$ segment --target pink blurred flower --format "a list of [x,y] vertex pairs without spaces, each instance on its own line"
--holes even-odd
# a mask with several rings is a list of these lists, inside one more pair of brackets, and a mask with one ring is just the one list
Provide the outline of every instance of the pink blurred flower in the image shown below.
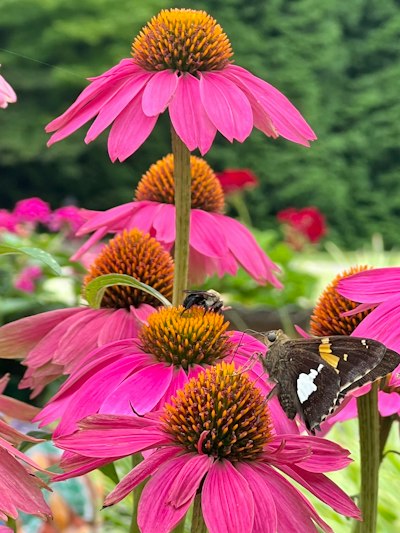
[[16,231],[16,227],[17,223],[16,217],[11,213],[5,209],[0,209],[0,232],[4,230],[12,233]]
[[35,265],[24,267],[15,279],[14,282],[14,287],[19,290],[28,293],[33,293],[36,287],[35,282],[42,277],[43,274],[42,267]]
[[222,172],[215,174],[220,182],[225,195],[231,194],[242,190],[248,188],[253,188],[258,186],[259,182],[258,178],[251,170],[247,169],[227,169]]
[[48,146],[65,138],[97,115],[85,138],[86,143],[91,142],[113,123],[108,140],[108,149],[111,160],[123,161],[135,152],[151,133],[160,114],[168,108],[171,121],[176,133],[191,151],[198,148],[203,155],[209,150],[218,131],[231,142],[235,139],[242,142],[249,136],[254,126],[267,135],[276,138],[280,136],[306,146],[317,137],[297,109],[275,88],[241,67],[231,64],[230,58],[232,53],[229,41],[216,21],[204,12],[187,9],[162,10],[139,34],[132,46],[132,58],[123,60],[100,76],[90,79],[91,83],[80,95],[73,105],[46,127],[46,132],[55,132],[48,142]]
[[[288,480],[294,480],[339,513],[359,519],[360,513],[353,501],[337,486],[325,476],[325,472],[343,469],[350,461],[348,451],[333,443],[320,438],[295,435],[273,435],[268,409],[259,392],[246,376],[237,374],[231,365],[231,376],[224,371],[230,366],[223,363],[189,382],[161,412],[142,417],[106,415],[97,415],[84,419],[76,433],[56,440],[57,445],[68,452],[65,463],[72,470],[56,479],[79,475],[81,471],[120,457],[152,450],[140,464],[125,476],[105,500],[105,506],[110,506],[122,500],[140,483],[149,477],[141,496],[138,512],[138,525],[141,533],[169,533],[185,516],[197,493],[201,493],[201,510],[209,532],[253,533],[307,531],[317,531],[316,523],[323,531],[333,533],[332,529],[322,520],[309,502]],[[252,434],[248,434],[248,420],[252,420]],[[246,403],[246,410],[236,409],[238,404]]]
[[298,210],[294,208],[288,208],[278,212],[277,217],[278,221],[286,225],[287,241],[297,250],[301,250],[306,242],[315,243],[319,242],[322,237],[326,234],[326,225],[324,215],[315,207],[310,206]]
[[[82,306],[45,312],[9,323],[0,328],[0,358],[15,359],[24,359],[23,364],[28,367],[19,387],[33,389],[32,397],[38,395],[45,385],[64,374],[68,374],[80,367],[82,361],[88,353],[98,347],[113,341],[135,337],[142,324],[158,305],[158,301],[141,291],[127,287],[118,286],[108,288],[104,294],[100,309]],[[157,289],[166,297],[172,295],[173,262],[168,253],[151,237],[136,230],[115,237],[103,251],[92,266],[87,277],[86,282],[106,273],[126,273]],[[125,261],[126,256],[131,258],[130,262]]]
[[28,222],[35,223],[39,222],[44,224],[48,222],[50,217],[51,210],[49,204],[41,199],[37,197],[33,197],[18,201],[14,208],[13,213],[18,223],[23,223]]
[[5,108],[7,107],[9,103],[14,103],[18,100],[17,99],[16,95],[13,89],[10,85],[4,78],[4,77],[0,75],[0,108]]
[[[0,520],[7,520],[7,517],[17,518],[19,511],[47,518],[51,512],[45,501],[41,492],[41,488],[48,488],[35,474],[38,470],[46,472],[37,465],[27,456],[14,447],[24,442],[38,443],[38,439],[23,434],[7,424],[0,418]],[[2,377],[0,381],[0,412],[25,420],[33,413],[34,408],[16,400],[2,395],[8,381],[8,377]]]
[[[80,361],[81,367],[76,369],[35,419],[42,426],[61,419],[54,436],[72,433],[76,428],[77,422],[86,416],[98,413],[111,414],[132,414],[132,408],[140,415],[162,407],[176,391],[184,386],[190,378],[196,376],[203,370],[223,360],[232,361],[236,367],[248,365],[250,357],[256,352],[265,351],[265,345],[250,336],[238,331],[230,332],[218,342],[219,327],[223,327],[223,316],[212,313],[204,315],[203,308],[182,314],[183,308],[163,308],[148,318],[149,324],[144,326],[146,339],[151,333],[156,338],[162,338],[171,355],[163,353],[154,346],[153,350],[143,345],[143,335],[139,335],[140,339],[128,339],[106,344],[90,353]],[[282,433],[294,433],[298,432],[296,423],[287,419],[280,406],[278,401],[275,397],[269,404],[275,427]],[[266,397],[272,387],[262,379],[264,371],[258,361],[248,373]],[[198,357],[188,364],[187,352],[195,352],[194,344],[200,345]],[[159,322],[167,324],[167,330],[158,329]],[[171,364],[172,354],[176,354],[175,358]],[[176,334],[171,334],[171,330],[175,330]],[[213,339],[211,346],[209,339]]]
[[[240,265],[260,284],[270,283],[276,287],[283,287],[275,275],[280,269],[261,249],[248,229],[238,221],[222,214],[224,199],[221,186],[210,166],[201,158],[191,156],[192,188],[192,205],[190,223],[190,263],[189,274],[192,282],[202,282],[205,277],[215,274],[222,277],[225,273],[235,275]],[[78,230],[77,235],[82,235],[94,232],[87,242],[71,258],[76,261],[106,234],[120,231],[124,228],[138,228],[151,234],[168,250],[172,250],[175,239],[175,216],[173,170],[173,155],[169,154],[151,166],[138,184],[135,201],[115,207],[104,212],[83,210],[82,215],[88,221]]]
[[78,207],[72,205],[59,208],[53,211],[53,212],[48,223],[49,230],[56,232],[62,230],[67,230],[68,234],[70,232],[75,233],[85,220],[82,216]]

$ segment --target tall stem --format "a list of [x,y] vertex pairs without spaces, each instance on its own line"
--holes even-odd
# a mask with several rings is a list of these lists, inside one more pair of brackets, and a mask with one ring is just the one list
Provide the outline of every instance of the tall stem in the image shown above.
[[[138,525],[138,508],[140,497],[144,487],[145,483],[144,482],[134,488],[132,492],[133,504],[131,522],[130,526],[129,533],[141,533]],[[135,468],[143,459],[140,454],[136,454],[132,456],[132,468]]]
[[359,429],[360,447],[361,479],[360,505],[363,521],[356,525],[354,531],[358,533],[376,533],[379,471],[380,459],[380,437],[379,424],[378,401],[378,383],[373,383],[371,389],[371,391],[365,395],[357,398]]
[[380,459],[382,462],[385,446],[388,438],[394,421],[395,421],[395,417],[396,416],[393,415],[385,417],[380,417]]
[[195,498],[194,503],[192,521],[191,533],[207,533],[208,531],[204,521],[201,506],[201,494],[197,494]]
[[174,157],[174,173],[175,195],[176,221],[176,233],[174,257],[175,263],[175,268],[173,294],[173,305],[178,305],[182,302],[183,296],[183,291],[187,288],[188,282],[189,254],[190,211],[191,209],[191,183],[190,160],[190,152],[186,146],[177,135],[173,127],[171,125],[172,139],[172,150]]

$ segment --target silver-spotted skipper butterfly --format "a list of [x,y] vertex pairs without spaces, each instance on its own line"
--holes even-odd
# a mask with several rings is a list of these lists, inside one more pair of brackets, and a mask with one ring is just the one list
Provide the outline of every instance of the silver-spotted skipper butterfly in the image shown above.
[[194,306],[202,307],[206,311],[221,312],[224,305],[220,295],[216,290],[210,289],[211,290],[203,291],[186,290],[183,292],[188,293],[183,302],[184,312]]
[[265,342],[268,347],[268,354],[260,356],[261,364],[275,385],[267,399],[277,396],[282,407],[289,419],[293,419],[297,414],[301,417],[309,431],[313,434],[320,429],[319,425],[327,416],[334,412],[348,392],[381,378],[392,372],[400,363],[400,355],[394,351],[387,349],[385,345],[375,340],[345,336],[331,336],[317,338],[291,339],[280,330],[265,332]]

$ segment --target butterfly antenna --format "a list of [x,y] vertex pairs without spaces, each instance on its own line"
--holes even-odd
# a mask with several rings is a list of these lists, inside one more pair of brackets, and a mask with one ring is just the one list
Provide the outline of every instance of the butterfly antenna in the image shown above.
[[242,343],[244,335],[248,333],[252,333],[257,335],[261,335],[265,337],[265,335],[264,334],[252,329],[248,328],[246,328],[242,333],[240,340],[236,347],[235,352],[232,358],[232,362],[233,361],[239,349],[243,344]]

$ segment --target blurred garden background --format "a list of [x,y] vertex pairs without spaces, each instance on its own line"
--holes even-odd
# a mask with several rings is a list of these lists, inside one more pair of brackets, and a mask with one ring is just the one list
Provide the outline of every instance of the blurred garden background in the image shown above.
[[[85,146],[82,131],[48,149],[44,125],[63,112],[85,86],[87,77],[98,75],[130,54],[130,43],[143,25],[162,8],[183,7],[207,10],[223,26],[231,41],[237,62],[278,88],[297,106],[319,137],[309,150],[283,139],[270,140],[256,130],[244,144],[228,142],[219,135],[206,159],[217,173],[229,168],[249,168],[257,177],[259,185],[227,197],[227,212],[252,226],[258,242],[282,269],[283,291],[259,286],[242,271],[237,277],[209,280],[205,285],[219,290],[232,308],[229,317],[237,328],[269,329],[282,326],[290,333],[295,322],[307,328],[310,312],[320,291],[337,273],[357,263],[376,267],[400,265],[400,155],[400,1],[356,0],[349,2],[310,0],[216,0],[187,2],[159,0],[0,0],[0,71],[17,91],[18,103],[0,111],[0,208],[11,212],[19,200],[38,196],[54,210],[67,205],[102,210],[130,201],[138,181],[150,165],[170,151],[170,133],[167,118],[162,117],[147,142],[123,164],[111,163],[106,150],[107,135]],[[0,243],[38,247],[51,253],[63,267],[61,278],[48,266],[23,256],[3,257],[0,266],[0,323],[41,311],[78,303],[84,268],[67,260],[79,243],[71,237],[70,228],[51,229],[51,222],[17,233],[0,230]],[[385,457],[381,472],[379,532],[399,531],[400,527],[396,496],[400,487],[400,460],[393,452]],[[298,209],[315,206],[325,219],[326,229],[314,243],[308,239],[294,247],[289,225],[279,220],[277,214],[289,208]],[[335,426],[333,438],[357,455],[356,421]],[[106,510],[111,526],[98,531],[127,531],[129,501],[125,510]],[[357,464],[333,477],[350,494],[357,494]],[[318,503],[318,509],[338,533],[350,531],[349,523]],[[18,278],[26,268],[40,266],[40,272],[33,280],[35,293],[18,283]],[[15,373],[14,388],[20,371],[8,361],[2,361],[0,370]],[[393,432],[387,448],[398,448],[398,435]]]

